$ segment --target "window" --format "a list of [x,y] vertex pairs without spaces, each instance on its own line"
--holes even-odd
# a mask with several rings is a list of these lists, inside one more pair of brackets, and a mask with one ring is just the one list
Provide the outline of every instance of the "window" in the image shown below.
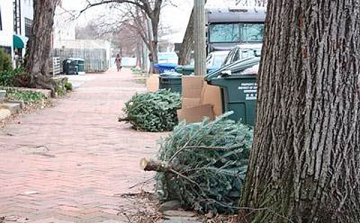
[[231,59],[233,58],[235,53],[237,53],[238,49],[236,48],[235,48],[231,50],[225,59],[222,66],[227,65],[231,63],[232,63],[233,60]]
[[32,36],[31,31],[32,27],[32,23],[33,21],[31,19],[25,18],[25,36],[30,38]]
[[207,66],[211,66],[213,55],[211,54],[209,54],[206,60],[206,64]]
[[241,55],[239,59],[244,59],[252,57],[255,57],[255,52],[253,51],[257,49],[244,49],[242,50],[241,51]]
[[4,50],[8,55],[11,55],[11,47],[7,46],[1,46],[0,44],[0,49]]
[[260,23],[224,23],[222,24],[211,24],[209,28],[209,34],[210,40],[209,38],[210,43],[227,43],[250,42],[261,42],[263,37],[264,24]]
[[210,42],[212,43],[231,42],[239,42],[240,40],[240,24],[214,24],[210,25]]
[[213,65],[215,67],[220,67],[224,60],[227,55],[225,54],[221,55],[218,55],[214,56],[214,60]]
[[236,62],[234,61],[240,60],[240,56],[241,50],[237,50],[234,55],[234,57],[233,57],[231,62]]
[[263,38],[263,34],[264,24],[250,23],[246,24],[243,24],[242,29],[242,40],[245,42],[261,42]]

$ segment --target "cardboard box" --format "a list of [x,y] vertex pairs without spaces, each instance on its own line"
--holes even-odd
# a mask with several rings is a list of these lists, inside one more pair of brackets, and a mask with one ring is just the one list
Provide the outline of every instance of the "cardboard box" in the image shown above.
[[201,98],[183,98],[182,103],[182,108],[189,108],[201,105]]
[[213,112],[213,108],[212,105],[206,104],[208,105],[202,105],[190,108],[184,108],[177,111],[177,113],[179,121],[187,120],[186,121],[187,123],[191,123],[200,122],[205,118],[203,117],[208,117],[212,120],[216,119],[215,118],[215,116]]
[[209,117],[212,121],[217,116],[222,114],[222,106],[221,91],[219,87],[209,85],[204,81],[204,77],[200,76],[183,76],[182,81],[182,109],[178,110],[178,117],[179,121],[185,120],[188,122],[186,123],[201,122],[204,117]]
[[182,79],[182,97],[185,98],[201,98],[201,94],[204,81],[204,77],[200,76],[183,76]]
[[149,92],[154,92],[158,91],[159,87],[159,76],[157,74],[153,74],[147,79],[146,84],[148,93]]
[[223,112],[222,104],[221,91],[220,87],[216,86],[209,85],[205,82],[204,81],[202,92],[200,104],[202,105],[207,104],[209,104],[213,106],[213,111],[215,116],[218,116],[222,114]]

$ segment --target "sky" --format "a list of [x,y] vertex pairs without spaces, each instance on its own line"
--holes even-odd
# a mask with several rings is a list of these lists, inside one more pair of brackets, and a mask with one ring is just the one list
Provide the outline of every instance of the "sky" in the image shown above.
[[[172,37],[173,41],[178,42],[179,40],[181,41],[186,29],[192,8],[194,0],[173,0],[172,2],[174,6],[170,5],[166,6],[162,9],[160,22],[163,27],[171,27],[171,30],[175,33]],[[86,25],[87,21],[102,15],[105,9],[103,6],[98,6],[98,7],[91,9],[79,17],[77,23],[83,26]],[[79,11],[86,6],[86,0],[62,0],[63,4],[63,8],[67,10],[72,10]],[[207,4],[212,6],[217,5],[223,6],[226,3],[233,2],[236,0],[208,0]]]

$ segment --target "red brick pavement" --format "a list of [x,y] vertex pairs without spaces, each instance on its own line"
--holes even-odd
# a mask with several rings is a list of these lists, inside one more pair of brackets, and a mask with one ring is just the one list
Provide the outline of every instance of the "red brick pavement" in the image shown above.
[[126,206],[126,200],[117,194],[136,192],[140,189],[128,189],[132,185],[152,177],[153,173],[145,173],[139,169],[139,158],[144,157],[153,157],[156,152],[156,142],[162,134],[139,132],[132,130],[128,124],[117,123],[117,118],[125,102],[137,91],[145,91],[144,86],[134,83],[130,70],[125,70],[120,73],[112,72],[94,75],[95,79],[87,82],[70,94],[67,98],[56,100],[56,106],[19,117],[11,124],[0,130],[0,216],[6,216],[9,222],[15,221],[20,222],[87,222],[128,222],[124,216],[117,215],[119,206]]

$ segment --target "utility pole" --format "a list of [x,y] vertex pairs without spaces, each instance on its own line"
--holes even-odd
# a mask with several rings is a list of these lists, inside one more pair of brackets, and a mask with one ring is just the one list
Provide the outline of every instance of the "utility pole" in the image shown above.
[[195,75],[201,76],[205,76],[206,72],[206,55],[205,34],[205,0],[194,0],[194,38],[195,44],[194,42],[195,64]]

